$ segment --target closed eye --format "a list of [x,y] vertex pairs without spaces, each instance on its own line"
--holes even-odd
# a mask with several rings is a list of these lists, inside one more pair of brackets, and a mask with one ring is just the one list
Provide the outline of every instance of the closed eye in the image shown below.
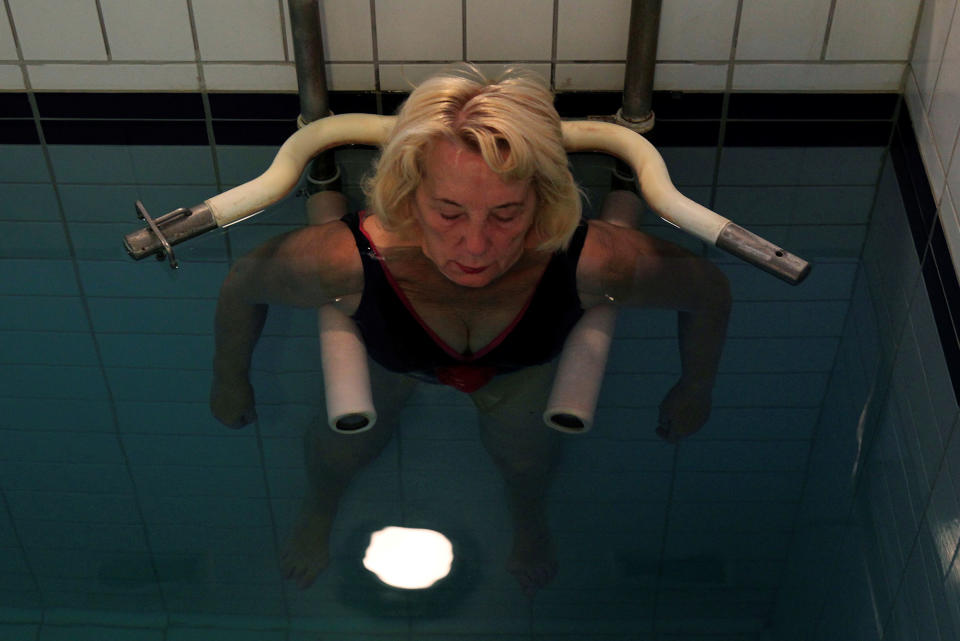
[[447,220],[453,220],[459,217],[462,213],[462,206],[457,202],[447,199],[434,199],[437,206],[437,211],[442,219]]
[[508,203],[494,209],[493,218],[500,222],[507,223],[516,219],[520,212],[522,205],[521,203]]

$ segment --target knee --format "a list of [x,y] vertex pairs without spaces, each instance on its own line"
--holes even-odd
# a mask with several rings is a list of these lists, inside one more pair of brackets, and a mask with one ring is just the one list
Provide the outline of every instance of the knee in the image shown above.
[[541,485],[549,481],[557,464],[558,452],[556,448],[548,448],[526,456],[516,453],[509,455],[493,455],[496,464],[504,480],[508,486],[519,487]]
[[389,442],[392,432],[385,426],[376,425],[369,431],[357,434],[343,434],[332,431],[323,420],[316,420],[305,435],[305,456],[308,467],[339,475],[350,474],[373,461],[382,451]]

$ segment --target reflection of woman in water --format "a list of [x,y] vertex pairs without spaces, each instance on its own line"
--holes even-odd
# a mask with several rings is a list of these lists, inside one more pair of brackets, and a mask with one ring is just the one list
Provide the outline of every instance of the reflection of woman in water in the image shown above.
[[[356,319],[371,357],[371,378],[379,420],[371,431],[344,435],[329,430],[321,419],[308,431],[306,457],[311,486],[283,558],[285,573],[306,588],[328,563],[328,538],[339,499],[357,470],[377,456],[390,438],[393,420],[417,381],[443,383],[470,394],[478,410],[482,440],[505,479],[515,538],[508,566],[528,593],[549,582],[556,571],[544,504],[559,437],[540,418],[551,386],[555,358],[583,309],[601,303],[678,309],[682,375],[661,403],[658,435],[671,442],[696,431],[706,422],[729,309],[729,290],[725,277],[710,263],[664,241],[599,221],[582,222],[579,195],[562,145],[560,120],[547,89],[526,74],[510,73],[493,83],[470,71],[431,78],[419,86],[403,106],[367,189],[369,211],[280,236],[238,261],[223,285],[217,311],[212,410],[217,419],[234,428],[254,420],[254,395],[248,377],[250,359],[270,303],[312,308],[332,303]],[[614,192],[603,205],[609,215],[638,206],[636,197],[626,192]],[[338,193],[321,194],[332,211],[343,212],[346,202]]]

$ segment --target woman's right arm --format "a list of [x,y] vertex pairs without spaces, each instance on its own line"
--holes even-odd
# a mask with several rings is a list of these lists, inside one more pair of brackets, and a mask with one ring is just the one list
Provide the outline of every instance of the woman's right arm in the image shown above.
[[305,308],[317,308],[336,299],[362,290],[362,265],[350,232],[343,224],[337,222],[317,227],[308,227],[273,239],[237,261],[221,287],[215,318],[215,349],[210,405],[215,418],[229,427],[240,428],[256,419],[254,397],[249,375],[253,352],[265,322],[269,304],[277,304]]

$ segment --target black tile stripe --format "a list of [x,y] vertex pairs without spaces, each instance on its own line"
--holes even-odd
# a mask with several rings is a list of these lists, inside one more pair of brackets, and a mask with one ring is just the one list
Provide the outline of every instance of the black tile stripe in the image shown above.
[[919,252],[926,241],[933,222],[936,218],[936,202],[929,185],[923,165],[922,156],[915,136],[912,122],[906,109],[903,109],[896,125],[891,146],[891,154],[894,160],[901,189],[908,207],[908,216],[914,216],[919,225],[918,229],[919,235],[914,234]]
[[940,221],[936,219],[931,237],[930,253],[923,266],[922,272],[925,286],[932,309],[956,400],[960,404],[960,340],[958,340],[958,321],[960,317],[960,288]]
[[[658,122],[668,120],[720,120],[722,116],[723,95],[719,93],[693,93],[664,91],[652,93],[652,107]],[[622,103],[622,92],[604,91],[596,92],[561,92],[557,94],[555,105],[564,118],[582,118],[616,114]]]
[[890,151],[915,249],[922,266],[921,272],[936,324],[956,400],[960,404],[960,344],[958,337],[960,326],[960,286],[937,212],[936,202],[928,182],[913,127],[906,109],[902,109],[893,136]]
[[0,93],[0,118],[4,119],[9,118],[31,118],[33,114],[26,94],[20,93]]
[[655,111],[656,122],[653,130],[644,135],[654,145],[660,147],[716,147],[720,140],[721,124],[720,120],[712,121],[695,121],[661,120]]
[[195,93],[35,93],[40,118],[93,119],[120,120],[125,119],[145,120],[150,119],[190,119],[203,120],[205,116],[201,95]]
[[[211,114],[214,119],[265,120],[296,120],[300,112],[299,97],[295,94],[231,93],[214,93],[209,95]],[[376,113],[376,95],[371,92],[329,92],[328,97],[332,113]]]
[[718,93],[653,92],[652,107],[658,122],[677,119],[684,120],[698,119],[715,120],[720,120],[723,112],[723,94]]
[[615,114],[621,105],[621,94],[617,92],[561,92],[556,95],[555,105],[559,113],[566,118],[585,118],[590,116],[611,115]]
[[[802,94],[774,94],[753,93],[749,94],[731,94],[727,116],[731,119],[772,120],[893,120],[899,98],[897,94],[884,93],[858,94],[826,94],[822,93]],[[830,109],[823,109],[828,104]]]
[[[747,119],[729,119],[723,132],[724,144],[734,146],[847,146],[852,145],[887,146],[891,123],[891,106],[897,98],[889,94],[850,95],[844,94],[817,94],[807,95],[735,94],[730,97],[731,113]],[[207,144],[201,94],[154,93],[37,93],[36,98],[45,136],[54,144]],[[208,95],[217,141],[226,144],[279,144],[294,131],[300,99],[294,94],[216,93]],[[666,146],[716,146],[721,138],[722,93],[654,92],[653,105],[657,124],[649,137],[654,144]],[[0,144],[35,144],[36,134],[21,130],[33,127],[27,120],[31,114],[26,94],[0,94],[0,105],[5,109],[0,119]],[[563,118],[612,115],[620,108],[620,92],[565,92],[558,94],[556,104]],[[335,113],[376,113],[378,97],[384,113],[393,114],[408,94],[398,92],[330,92],[330,106]]]
[[19,145],[35,145],[40,143],[39,135],[35,124],[33,120],[22,119],[18,120],[12,119],[8,120],[0,119],[0,144]]
[[886,146],[889,140],[892,122],[888,121],[822,121],[728,121],[725,130],[724,145],[737,147],[748,146],[838,147],[847,146]]
[[205,145],[209,144],[206,127],[204,121],[133,120],[40,120],[46,142],[50,144],[101,145]]
[[279,147],[286,139],[297,131],[296,120],[274,121],[214,120],[213,125],[214,137],[218,145],[269,145]]
[[300,112],[299,99],[296,94],[231,93],[214,93],[209,95],[211,114],[214,119],[269,120],[290,120],[295,121]]

